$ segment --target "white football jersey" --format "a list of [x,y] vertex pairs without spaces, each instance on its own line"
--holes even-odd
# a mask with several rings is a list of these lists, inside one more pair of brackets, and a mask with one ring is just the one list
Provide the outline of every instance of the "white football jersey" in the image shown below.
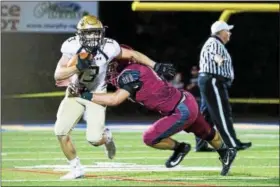
[[[107,38],[104,38],[104,44],[102,44],[93,59],[91,64],[92,66],[84,72],[76,74],[71,77],[71,82],[77,84],[81,84],[87,87],[91,92],[100,91],[105,91],[107,87],[106,80],[105,82],[107,68],[108,64],[116,57],[120,54],[121,49],[120,46],[115,40]],[[62,45],[61,50],[62,54],[67,56],[67,57],[71,58],[76,54],[81,47],[78,36],[73,36],[75,37],[71,37],[65,41]],[[85,52],[84,48],[83,50],[82,48],[81,52]]]

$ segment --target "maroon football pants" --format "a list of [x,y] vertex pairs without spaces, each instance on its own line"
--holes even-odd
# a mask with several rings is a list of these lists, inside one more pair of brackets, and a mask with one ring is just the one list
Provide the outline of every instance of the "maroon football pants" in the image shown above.
[[181,131],[190,132],[194,133],[196,136],[204,140],[212,140],[215,134],[215,130],[208,124],[200,113],[198,109],[198,105],[194,97],[188,92],[184,92],[185,97],[181,101],[178,105],[174,112],[170,115],[164,117],[155,122],[155,123],[144,132],[143,136],[143,140],[145,144],[150,145],[156,144],[163,139],[170,137],[175,134]]

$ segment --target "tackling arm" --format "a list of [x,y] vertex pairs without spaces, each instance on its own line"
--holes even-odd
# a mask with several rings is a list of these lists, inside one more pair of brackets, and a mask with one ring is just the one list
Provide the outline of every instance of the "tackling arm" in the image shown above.
[[126,100],[130,95],[131,94],[127,91],[123,89],[118,89],[116,92],[112,93],[96,93],[92,94],[92,98],[91,101],[97,104],[111,106],[116,106],[120,104]]
[[135,70],[128,70],[124,72],[119,76],[118,85],[121,87],[116,92],[112,93],[91,93],[88,91],[81,93],[81,97],[84,99],[88,100],[101,105],[114,106],[121,104],[126,99],[131,96],[135,96],[136,92],[141,88],[142,84],[143,83],[139,80],[140,78],[140,72]]
[[139,52],[134,50],[128,49],[121,47],[121,52],[119,56],[116,58],[121,59],[131,59],[137,62],[138,63],[148,66],[155,70],[156,73],[163,79],[170,79],[170,80],[174,77],[176,73],[176,69],[173,66],[173,64],[169,64],[157,63],[155,62],[145,55]]
[[148,66],[152,68],[154,68],[154,67],[156,63],[148,57],[145,55],[137,51],[128,49],[121,47],[121,52],[119,56],[116,58],[121,59],[131,59],[137,62],[138,63]]

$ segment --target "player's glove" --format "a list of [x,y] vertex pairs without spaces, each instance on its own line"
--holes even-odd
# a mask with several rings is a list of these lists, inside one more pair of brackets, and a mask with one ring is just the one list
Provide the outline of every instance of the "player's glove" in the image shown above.
[[163,79],[165,79],[169,80],[173,79],[176,73],[176,69],[173,66],[173,64],[170,64],[156,63],[154,67],[155,72]]
[[70,85],[69,83],[68,90],[67,88],[69,95],[67,96],[72,97],[80,97],[81,93],[85,92],[86,90],[87,92],[87,88],[80,84],[76,84],[72,83]]
[[80,72],[85,70],[85,69],[89,68],[89,67],[91,64],[90,55],[86,56],[88,57],[84,59],[81,59],[80,55],[78,55],[78,61],[76,65],[77,68]]

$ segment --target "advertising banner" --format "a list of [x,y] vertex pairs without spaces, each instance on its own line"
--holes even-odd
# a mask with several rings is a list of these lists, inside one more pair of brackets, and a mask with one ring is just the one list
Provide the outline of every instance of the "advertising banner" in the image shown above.
[[98,16],[98,2],[77,2],[71,1],[72,2],[61,1],[63,2],[56,1],[48,2],[44,1],[40,2],[15,2],[8,1],[4,2],[1,2],[1,31],[4,32],[64,32],[75,32],[75,28],[77,23],[82,16],[89,13]]

